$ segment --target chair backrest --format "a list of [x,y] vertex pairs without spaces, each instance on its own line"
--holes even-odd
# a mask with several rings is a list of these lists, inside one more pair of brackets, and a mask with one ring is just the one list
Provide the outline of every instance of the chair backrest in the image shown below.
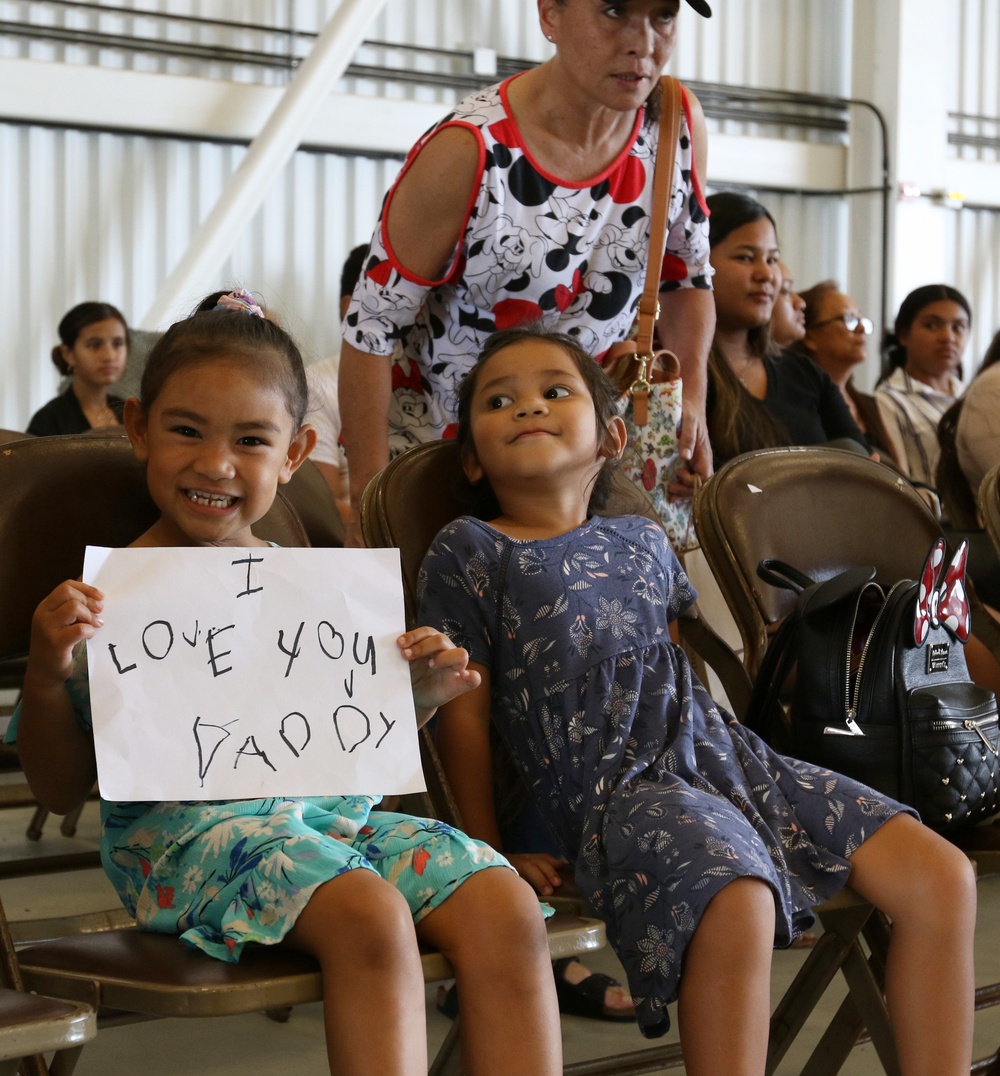
[[[360,522],[366,545],[373,547],[396,547],[400,549],[407,614],[412,624],[416,611],[416,586],[420,565],[432,541],[440,529],[463,513],[459,492],[462,469],[457,442],[451,440],[423,443],[399,455],[370,482],[363,495]],[[640,514],[659,522],[651,502],[625,476],[615,474],[607,511],[608,515]]]
[[935,474],[936,485],[941,498],[945,516],[954,528],[969,529],[978,527],[975,495],[959,463],[957,448],[957,430],[964,399],[960,399],[943,414],[938,426],[938,439],[941,451]]
[[754,677],[767,646],[767,629],[793,611],[794,594],[764,584],[755,573],[762,558],[779,558],[817,579],[826,579],[854,565],[873,565],[879,580],[890,584],[903,577],[917,578],[932,543],[942,532],[936,520],[914,488],[892,468],[856,454],[826,447],[770,448],[729,460],[699,491],[695,499],[695,525],[702,549],[744,640],[744,664]]
[[[418,570],[430,545],[439,531],[464,511],[459,494],[462,469],[458,445],[453,439],[420,444],[399,455],[368,483],[362,498],[360,524],[366,547],[397,547],[400,552],[407,621],[411,627],[416,623]],[[420,743],[422,763],[433,815],[460,827],[462,820],[426,725],[421,731]],[[651,503],[629,480],[616,474],[608,514],[645,514],[658,521]]]
[[312,546],[324,548],[344,546],[345,526],[331,489],[319,469],[311,459],[306,459],[293,475],[289,483],[282,488],[282,492],[297,514]]
[[[0,446],[0,657],[9,657],[27,651],[31,617],[39,602],[62,580],[80,576],[86,545],[117,547],[129,544],[155,521],[158,512],[147,491],[144,466],[135,460],[126,436],[119,434],[104,436],[67,436],[30,438]],[[289,547],[310,544],[294,510],[280,493],[273,507],[255,529],[259,536]]]
[[33,438],[33,435],[18,431],[4,429],[0,429],[0,444],[5,444],[10,442]]

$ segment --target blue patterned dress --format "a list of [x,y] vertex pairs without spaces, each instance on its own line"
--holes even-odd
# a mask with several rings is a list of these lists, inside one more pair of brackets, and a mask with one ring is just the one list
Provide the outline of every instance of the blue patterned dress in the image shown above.
[[832,896],[848,881],[850,854],[902,806],[851,780],[779,754],[715,705],[668,634],[668,623],[695,600],[694,593],[659,527],[644,518],[593,519],[568,534],[545,540],[514,540],[480,521],[465,517],[446,527],[435,540],[421,570],[421,622],[438,624],[479,663],[491,670],[492,714],[530,791],[557,835],[582,890],[607,924],[610,939],[626,970],[642,1033],[653,1038],[669,1029],[668,1003],[675,999],[686,946],[711,897],[740,875],[764,879],[772,888],[777,909],[775,943],[781,947],[812,922],[811,906]]
[[[381,797],[356,795],[315,798],[184,802],[101,802],[103,866],[126,909],[144,929],[179,935],[183,942],[225,962],[237,962],[246,943],[275,944],[283,939],[314,892],[322,883],[353,869],[369,869],[387,880],[405,896],[417,923],[478,870],[508,863],[498,852],[439,821],[372,809]],[[73,674],[66,686],[79,722],[89,731],[92,727],[85,646],[75,654]],[[19,708],[5,738],[15,740]]]

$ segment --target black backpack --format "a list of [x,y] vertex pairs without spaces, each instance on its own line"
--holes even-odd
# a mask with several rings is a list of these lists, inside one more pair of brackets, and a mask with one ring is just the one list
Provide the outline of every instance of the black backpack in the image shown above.
[[875,568],[853,568],[820,583],[781,561],[762,560],[757,572],[765,582],[797,592],[796,608],[780,627],[766,653],[752,693],[746,724],[771,743],[780,743],[785,721],[779,694],[794,665],[796,671],[788,707],[789,754],[854,778],[917,809],[928,826],[945,833],[976,823],[998,811],[998,772],[1000,768],[1000,739],[996,698],[992,692],[971,682],[963,650],[971,624],[964,579],[967,550],[964,542],[944,572],[945,542],[940,538],[931,549],[919,580],[900,580],[887,591],[874,582]]

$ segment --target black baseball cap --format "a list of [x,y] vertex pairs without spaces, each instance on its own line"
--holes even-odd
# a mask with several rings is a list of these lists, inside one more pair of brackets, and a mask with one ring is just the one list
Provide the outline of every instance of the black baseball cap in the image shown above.
[[712,13],[711,8],[705,0],[687,0],[687,3],[699,14],[705,17],[711,17]]

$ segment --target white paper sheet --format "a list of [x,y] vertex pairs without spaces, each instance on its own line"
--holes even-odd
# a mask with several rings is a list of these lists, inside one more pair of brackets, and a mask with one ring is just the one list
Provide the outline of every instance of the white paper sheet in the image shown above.
[[83,579],[105,592],[103,624],[87,647],[99,781],[102,797],[112,800],[191,800],[405,793],[423,789],[409,670],[395,642],[404,625],[401,573],[397,550],[258,548],[157,548],[107,549],[88,546]]

